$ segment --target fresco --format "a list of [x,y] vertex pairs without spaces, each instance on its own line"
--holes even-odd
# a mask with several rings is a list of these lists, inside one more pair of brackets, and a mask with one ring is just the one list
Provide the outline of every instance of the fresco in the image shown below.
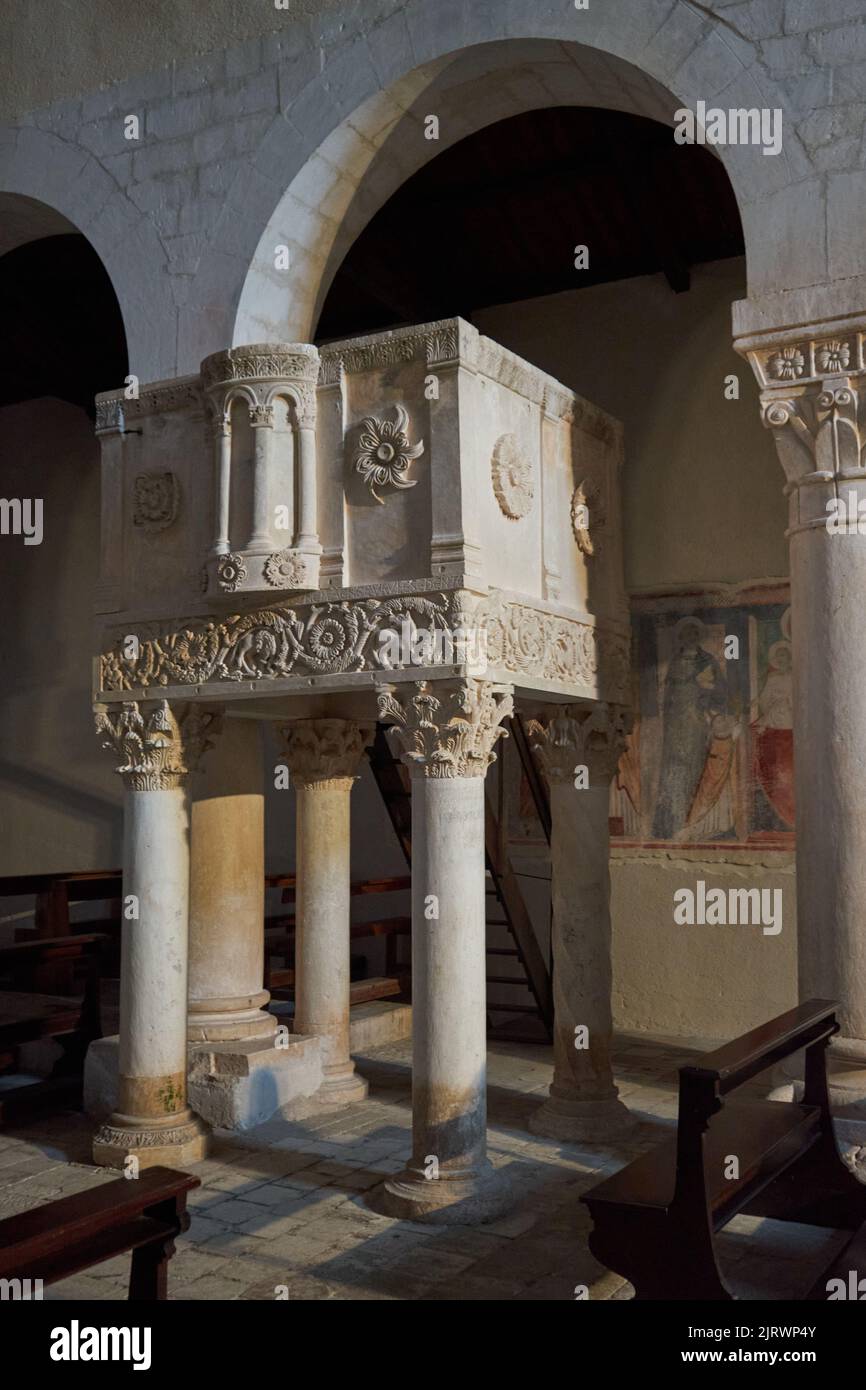
[[[611,788],[610,823],[613,845],[623,847],[764,848],[790,850],[794,844],[791,624],[787,584],[777,583],[711,593],[659,593],[632,598],[634,725]],[[512,748],[502,752],[507,793],[509,839],[514,843],[540,843],[541,833],[528,784]]]
[[635,725],[619,767],[611,795],[611,828],[615,843],[636,845],[753,846],[791,848],[794,829],[791,627],[787,588],[778,585],[746,590],[724,601],[717,595],[648,595],[632,601]]

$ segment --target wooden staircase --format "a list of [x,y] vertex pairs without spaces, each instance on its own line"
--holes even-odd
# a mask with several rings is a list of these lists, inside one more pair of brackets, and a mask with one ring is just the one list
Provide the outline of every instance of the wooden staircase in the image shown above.
[[[487,983],[523,990],[524,1000],[488,1006],[488,1028],[493,1037],[523,1041],[548,1041],[552,1035],[553,1013],[551,979],[501,832],[499,821],[487,798],[485,802],[485,837],[487,914],[488,936],[487,954],[488,962]],[[411,866],[411,785],[406,768],[393,754],[383,725],[378,723],[374,741],[367,751],[370,765],[407,863]],[[545,790],[534,763],[520,716],[516,714],[507,724],[528,777],[540,818],[549,841],[550,814]],[[527,1029],[516,1028],[513,1021],[495,1026],[492,1015],[502,1014],[511,1020],[518,1015],[526,1016]],[[522,973],[506,974],[496,962],[507,958],[518,962]],[[496,928],[506,928],[508,945],[490,944],[490,936],[503,938]]]

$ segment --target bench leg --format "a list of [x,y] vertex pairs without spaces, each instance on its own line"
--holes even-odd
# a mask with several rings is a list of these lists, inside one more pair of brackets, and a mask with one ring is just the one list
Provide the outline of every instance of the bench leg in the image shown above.
[[169,1261],[174,1252],[174,1240],[163,1240],[133,1250],[129,1286],[129,1301],[162,1301],[167,1299],[167,1278]]
[[636,1300],[731,1301],[733,1297],[717,1265],[710,1233],[703,1230],[698,1220],[691,1229],[662,1216],[656,1219],[632,1210],[598,1219],[589,1237],[589,1249],[600,1263],[620,1274],[634,1284]]

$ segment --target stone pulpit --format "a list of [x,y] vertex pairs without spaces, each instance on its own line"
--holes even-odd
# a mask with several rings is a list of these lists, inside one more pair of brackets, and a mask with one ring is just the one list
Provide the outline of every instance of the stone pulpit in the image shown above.
[[[414,1147],[405,1172],[387,1183],[385,1203],[395,1213],[470,1213],[492,1198],[485,1144],[484,775],[517,702],[524,707],[539,765],[551,788],[557,1076],[537,1127],[565,1138],[614,1131],[628,1121],[611,1078],[607,794],[628,727],[630,636],[623,582],[620,483],[623,435],[618,422],[459,318],[326,345],[268,343],[234,347],[206,358],[198,375],[99,396],[97,426],[102,448],[102,542],[94,684],[98,729],[127,786],[126,876],[138,915],[125,922],[117,1098],[94,1150],[101,1162],[187,1158],[202,1150],[210,1122],[256,1122],[244,1099],[266,1073],[276,1107],[292,1097],[291,1068],[324,1103],[359,1101],[367,1090],[348,1053],[349,802],[361,758],[378,721],[387,725],[412,785]],[[296,1005],[292,1045],[280,1048],[262,984],[262,793],[260,755],[249,738],[263,720],[277,727],[298,799]],[[586,1054],[574,1049],[580,1027],[592,1036]]]

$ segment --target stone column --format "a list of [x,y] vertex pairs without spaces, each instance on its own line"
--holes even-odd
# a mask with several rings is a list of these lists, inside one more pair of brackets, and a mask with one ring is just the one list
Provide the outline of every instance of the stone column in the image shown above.
[[394,726],[391,737],[412,778],[412,837],[413,1117],[412,1154],[405,1170],[385,1184],[382,1202],[389,1214],[411,1218],[439,1213],[442,1220],[471,1221],[483,1216],[487,1197],[483,1188],[491,1170],[486,1154],[485,774],[513,702],[508,688],[481,681],[441,682],[384,687],[379,698],[379,719]]
[[260,726],[254,721],[229,717],[202,771],[192,780],[190,890],[189,1005],[188,1037],[193,1042],[273,1038],[277,1020],[265,1011],[270,996],[263,986],[264,966],[264,807]]
[[274,547],[271,524],[269,463],[270,443],[273,431],[274,409],[272,405],[257,404],[250,407],[250,417],[254,438],[253,480],[252,495],[252,530],[245,548],[251,554],[268,554]]
[[534,1133],[568,1141],[604,1142],[633,1128],[633,1119],[618,1098],[611,1067],[612,995],[609,848],[609,787],[624,745],[627,720],[624,711],[602,704],[592,710],[560,706],[546,723],[529,722],[532,749],[547,776],[550,794],[553,987],[554,1007],[554,1075],[549,1098],[529,1121]]
[[230,420],[221,414],[213,422],[212,428],[214,455],[214,536],[210,554],[217,556],[228,554],[231,548],[229,531],[230,519],[231,465],[232,433]]
[[789,509],[796,815],[797,918],[800,998],[831,998],[840,1004],[841,1033],[830,1049],[833,1100],[858,1118],[866,1117],[866,712],[866,470],[862,453],[866,439],[866,379],[864,351],[865,315],[851,316],[846,322],[770,332],[739,340],[735,346],[750,359],[761,388],[763,422],[773,433],[785,475]]
[[321,554],[318,532],[318,513],[316,415],[313,405],[299,412],[298,425],[298,471],[299,517],[296,544],[299,549],[307,553]]
[[94,1138],[93,1159],[99,1165],[122,1167],[130,1154],[143,1166],[163,1164],[180,1168],[205,1156],[208,1130],[187,1106],[187,1008],[189,871],[187,777],[210,742],[209,734],[217,717],[196,705],[176,706],[161,702],[96,706],[96,726],[104,747],[115,755],[124,784],[124,910],[121,965],[118,1107]]
[[296,842],[295,1032],[321,1039],[324,1080],[318,1094],[323,1101],[346,1103],[365,1098],[368,1084],[356,1074],[349,1047],[350,999],[350,795],[365,746],[372,740],[375,726],[339,719],[299,719],[283,727],[287,761],[297,795]]

